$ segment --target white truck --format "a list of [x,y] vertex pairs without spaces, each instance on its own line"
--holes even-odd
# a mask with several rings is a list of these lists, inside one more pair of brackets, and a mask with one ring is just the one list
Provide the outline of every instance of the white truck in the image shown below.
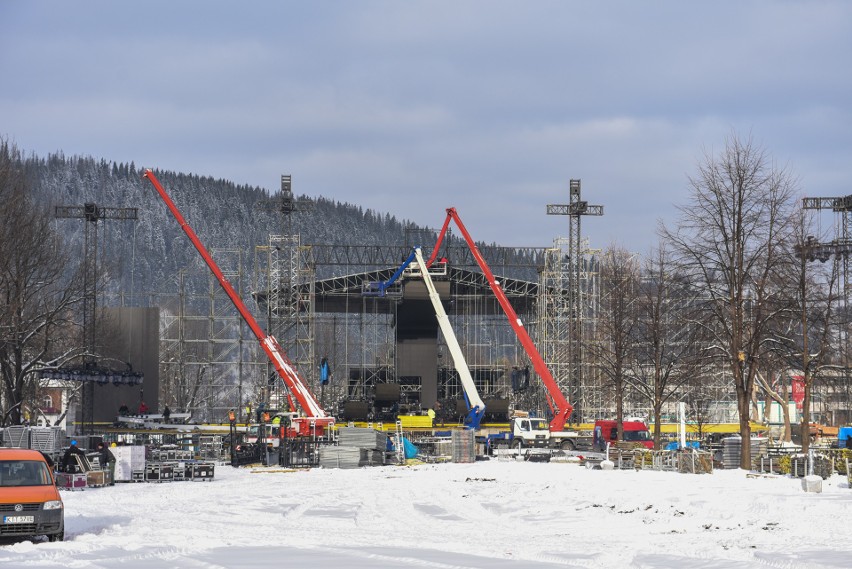
[[582,450],[589,450],[593,448],[593,440],[591,436],[583,435],[574,430],[551,431],[548,421],[542,418],[530,417],[528,412],[515,411],[510,418],[510,430],[486,436],[486,446],[491,449],[506,448],[522,449],[527,448],[540,448],[559,449],[567,451]]

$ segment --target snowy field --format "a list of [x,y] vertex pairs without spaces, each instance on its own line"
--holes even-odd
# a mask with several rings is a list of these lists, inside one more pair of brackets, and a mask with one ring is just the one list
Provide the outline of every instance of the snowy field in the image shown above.
[[215,479],[208,482],[134,483],[62,493],[66,506],[66,542],[54,543],[21,542],[0,544],[0,565],[3,569],[60,567],[144,569],[175,568],[258,568],[285,567],[481,569],[567,567],[606,568],[848,568],[852,566],[852,490],[839,475],[823,482],[823,493],[805,493],[798,478],[750,478],[741,469],[701,475],[654,472],[588,470],[575,464],[488,461],[465,464],[372,467],[353,470],[318,469],[290,473],[279,469],[217,467]]

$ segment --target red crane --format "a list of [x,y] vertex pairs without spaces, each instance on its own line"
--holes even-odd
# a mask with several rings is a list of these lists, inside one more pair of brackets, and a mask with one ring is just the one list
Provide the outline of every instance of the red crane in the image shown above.
[[295,418],[292,422],[294,434],[300,436],[321,435],[325,429],[336,421],[327,414],[310,391],[274,337],[265,333],[222,272],[151,170],[147,169],[142,176],[149,180],[199,253],[257,339],[278,373],[307,416]]
[[517,336],[531,361],[536,372],[541,378],[547,390],[548,396],[548,401],[553,417],[550,423],[550,431],[562,431],[573,410],[573,406],[569,403],[560,389],[537,349],[492,272],[460,218],[455,208],[448,208],[446,218],[438,237],[430,258],[427,263],[427,267],[434,263],[451,220],[455,222],[490,286]]

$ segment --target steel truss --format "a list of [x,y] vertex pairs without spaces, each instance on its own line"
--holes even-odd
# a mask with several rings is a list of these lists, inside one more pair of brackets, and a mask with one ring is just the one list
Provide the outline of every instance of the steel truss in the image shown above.
[[[265,376],[265,359],[259,353],[255,342],[251,342],[245,326],[230,300],[211,274],[199,268],[197,276],[193,271],[181,271],[177,276],[178,294],[157,294],[151,300],[151,305],[160,307],[161,335],[160,367],[161,371],[161,389],[166,398],[161,400],[173,408],[190,411],[197,420],[223,421],[229,409],[243,409],[243,403],[250,400],[256,384],[262,383]],[[224,274],[242,296],[243,279],[242,256],[240,250],[212,250],[211,254],[215,257]],[[206,276],[207,290],[194,290],[188,281],[199,281]]]

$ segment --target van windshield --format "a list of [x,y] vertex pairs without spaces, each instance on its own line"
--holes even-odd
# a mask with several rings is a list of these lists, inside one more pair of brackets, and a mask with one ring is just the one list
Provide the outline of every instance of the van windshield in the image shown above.
[[0,487],[40,486],[51,485],[53,484],[46,462],[41,461],[15,460],[8,460],[6,461],[0,461]]
[[650,440],[650,432],[646,430],[639,431],[624,431],[624,441],[645,441]]

